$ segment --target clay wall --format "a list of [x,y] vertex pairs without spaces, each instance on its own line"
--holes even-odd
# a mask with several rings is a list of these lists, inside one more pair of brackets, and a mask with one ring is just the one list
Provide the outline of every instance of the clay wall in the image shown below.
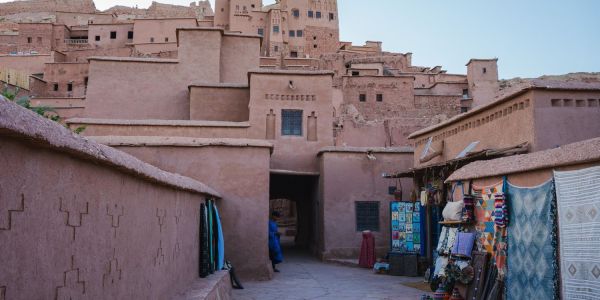
[[485,60],[478,60],[472,59],[467,65],[467,78],[469,85],[469,94],[473,99],[473,107],[482,105],[492,102],[499,89],[498,74],[497,59]]
[[0,212],[0,245],[2,270],[0,277],[2,296],[8,299],[55,299],[88,297],[96,299],[131,299],[141,297],[145,299],[165,299],[186,288],[198,278],[199,248],[199,205],[208,195],[200,191],[202,183],[157,169],[121,152],[78,138],[61,126],[14,105],[2,105],[0,155],[3,167],[11,170],[11,176],[0,176],[0,197],[4,200]]
[[84,49],[72,50],[65,52],[66,56],[64,62],[88,62],[88,57],[99,56],[126,57],[132,56],[132,48],[128,47],[122,47],[124,48],[102,49]]
[[[414,77],[410,76],[406,77],[372,76],[343,76],[344,83],[342,89],[344,93],[344,104],[353,104],[363,117],[367,120],[378,120],[396,117],[398,112],[409,110],[414,108],[414,94],[413,85]],[[365,102],[360,101],[360,95],[365,95]],[[381,95],[381,101],[377,100],[378,94]]]
[[[370,160],[365,151],[360,153],[337,152],[325,152],[320,155],[320,171],[321,175],[320,200],[322,204],[322,218],[324,226],[323,241],[321,256],[325,259],[335,258],[342,259],[356,259],[359,255],[363,232],[357,231],[355,201],[379,201],[379,231],[374,232],[377,256],[382,257],[389,251],[390,243],[390,202],[394,200],[393,196],[388,194],[388,187],[397,185],[395,180],[381,178],[381,173],[391,173],[398,170],[406,170],[412,167],[412,152],[400,153],[383,153],[373,152],[374,160]],[[402,179],[403,198],[407,200],[412,189],[412,183],[410,179]]]
[[[88,32],[88,44],[89,44],[97,48],[111,49],[112,48],[121,48],[125,47],[127,43],[132,43],[133,39],[128,39],[128,32],[132,32],[134,29],[134,24],[130,23],[125,23],[123,24],[90,24]],[[113,33],[117,33],[116,34],[115,38],[110,37]],[[99,40],[96,39],[99,37]]]
[[554,148],[559,146],[600,136],[600,92],[552,91],[535,90],[533,96],[535,131],[536,135],[533,144],[533,151],[537,151]]
[[179,43],[178,60],[145,58],[96,58],[90,61],[90,81],[88,86],[86,116],[110,119],[151,119],[174,120],[189,120],[190,110],[188,86],[197,83],[219,83],[221,78],[221,55],[228,57],[233,53],[227,49],[222,52],[222,47],[234,47],[246,46],[244,55],[238,55],[235,61],[240,62],[232,69],[224,68],[224,79],[234,83],[247,83],[247,77],[241,78],[241,74],[247,74],[247,68],[258,68],[258,50],[259,38],[223,34],[220,30],[199,28],[178,30]]
[[41,54],[48,54],[52,51],[53,37],[53,25],[49,23],[21,23],[19,26],[19,33],[17,41],[17,51],[22,52],[28,52],[35,51]]
[[[318,166],[315,158],[318,150],[324,147],[333,145],[332,129],[333,113],[331,79],[332,74],[328,72],[290,71],[266,71],[258,73],[250,73],[250,121],[249,138],[270,140],[275,146],[271,161],[271,169],[277,169],[310,172],[318,172]],[[284,135],[282,131],[282,110],[302,110],[301,131],[300,135]]]
[[135,19],[133,28],[134,34],[133,39],[133,43],[137,45],[153,43],[161,44],[165,43],[174,44],[176,49],[177,38],[176,33],[176,28],[182,28],[197,27],[197,22],[195,18],[169,18],[167,19]]
[[250,91],[248,87],[210,87],[192,86],[190,89],[190,120],[226,121],[239,122],[247,122],[249,119],[249,110],[248,108],[250,95]]
[[3,54],[14,53],[18,52],[18,45],[17,47],[19,37],[17,32],[7,32],[3,33],[0,33],[0,54]]
[[[521,143],[528,142],[533,144],[535,140],[534,108],[532,104],[532,93],[528,92],[503,103],[498,104],[473,114],[465,119],[452,123],[428,133],[410,138],[415,145],[415,167],[442,162],[453,159],[472,142],[480,141],[474,151],[485,149],[496,149],[515,146]],[[430,137],[433,137],[431,151],[438,151],[440,147],[439,142],[444,140],[443,154],[424,164],[420,163],[419,159]]]
[[96,23],[99,24],[103,24],[114,23],[115,19],[112,14],[106,13],[95,13],[75,12],[59,11],[55,13],[56,19],[56,23],[65,25],[69,27],[74,26],[87,26],[88,23],[92,24]]
[[335,28],[328,28],[313,26],[308,26],[303,30],[305,31],[304,48],[306,57],[312,57],[317,58],[321,55],[327,53],[332,53],[336,52],[339,48],[339,29]]
[[248,84],[248,70],[256,68],[259,66],[259,58],[258,54],[260,50],[260,43],[258,38],[254,37],[242,38],[235,36],[229,36],[225,35],[222,41],[220,57],[221,58],[220,69],[220,82],[231,83],[239,83]]
[[8,68],[17,70],[21,71],[30,72],[28,74],[43,73],[45,63],[53,61],[53,56],[49,54],[43,55],[20,55],[16,56],[10,55],[0,55],[0,68]]
[[[87,94],[86,116],[111,119],[170,119],[183,120],[189,118],[189,104],[187,88],[177,75],[178,73],[177,62],[173,61],[159,62],[150,62],[142,60],[134,60],[124,61],[90,60],[89,71],[89,80]],[[172,74],[176,76],[164,76],[164,74]]]
[[44,80],[48,83],[44,93],[39,93],[37,94],[49,97],[80,97],[86,95],[88,71],[89,63],[46,63],[44,71]]
[[219,190],[223,198],[219,204],[219,210],[222,220],[226,251],[226,259],[231,261],[242,280],[265,280],[271,278],[271,268],[268,253],[268,233],[266,229],[269,215],[269,158],[270,148],[261,147],[229,147],[209,146],[199,147],[145,146],[122,146],[114,145],[119,149],[166,170],[196,179],[204,179],[206,184]]

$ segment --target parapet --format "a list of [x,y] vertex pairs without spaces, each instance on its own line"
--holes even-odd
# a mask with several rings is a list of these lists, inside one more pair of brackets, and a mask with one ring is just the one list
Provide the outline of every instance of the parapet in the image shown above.
[[167,172],[144,162],[130,155],[123,152],[87,139],[73,133],[56,122],[44,118],[7,100],[0,98],[0,135],[21,138],[31,143],[76,157],[108,166],[141,179],[174,188],[221,198],[221,194],[202,183],[193,179],[176,174]]

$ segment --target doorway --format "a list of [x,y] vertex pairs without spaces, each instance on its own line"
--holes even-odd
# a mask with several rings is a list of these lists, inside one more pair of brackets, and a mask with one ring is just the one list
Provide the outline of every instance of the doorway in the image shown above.
[[270,212],[277,211],[280,213],[281,217],[278,223],[282,246],[316,254],[317,250],[318,225],[317,223],[318,209],[317,204],[319,176],[276,174],[270,174]]

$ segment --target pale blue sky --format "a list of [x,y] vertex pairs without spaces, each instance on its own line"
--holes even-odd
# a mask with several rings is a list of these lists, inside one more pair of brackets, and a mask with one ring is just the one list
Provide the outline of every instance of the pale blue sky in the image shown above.
[[[413,65],[431,66],[440,65],[452,73],[466,73],[465,63],[471,58],[498,58],[500,78],[525,77],[535,77],[546,74],[561,74],[580,71],[600,72],[600,0],[498,0],[494,1],[476,0],[338,0],[340,15],[341,39],[361,45],[365,40],[378,40],[383,42],[384,51],[413,52]],[[152,0],[95,0],[97,8],[104,9],[117,4],[144,7],[149,6]],[[164,3],[188,5],[191,0],[157,0]],[[274,0],[263,0],[266,5]]]

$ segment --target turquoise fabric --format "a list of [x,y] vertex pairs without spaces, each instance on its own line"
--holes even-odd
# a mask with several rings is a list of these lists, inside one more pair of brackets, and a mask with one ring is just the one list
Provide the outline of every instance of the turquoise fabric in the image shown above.
[[217,270],[222,270],[224,265],[224,240],[221,221],[219,213],[216,204],[214,205],[215,215],[215,220],[217,224],[217,250],[218,254],[217,261]]
[[554,197],[554,183],[550,181],[542,185],[531,188],[523,188],[514,186],[509,183],[508,192],[509,219],[508,234],[508,247],[506,285],[507,300],[536,299],[556,299],[556,289],[555,282],[557,274],[557,266],[554,252],[556,243],[554,233],[555,227],[554,214],[552,208]]

